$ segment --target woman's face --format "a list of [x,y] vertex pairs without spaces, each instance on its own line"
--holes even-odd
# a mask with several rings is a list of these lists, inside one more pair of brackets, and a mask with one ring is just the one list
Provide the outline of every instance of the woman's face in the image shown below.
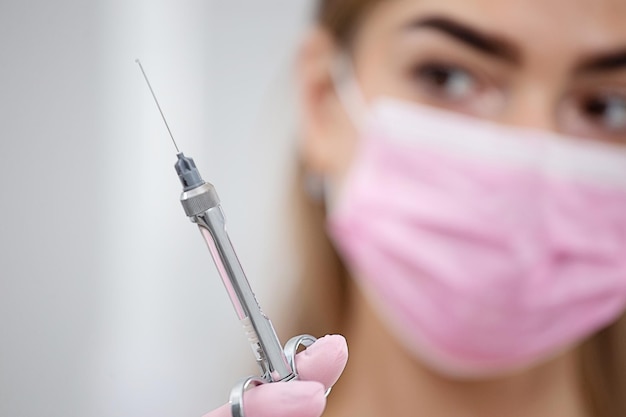
[[[421,103],[505,124],[545,129],[564,134],[626,145],[626,0],[390,0],[379,2],[364,19],[357,33],[351,50],[356,80],[368,101],[384,95]],[[300,75],[304,112],[305,134],[304,149],[305,161],[310,169],[331,178],[341,178],[349,165],[357,143],[356,130],[339,103],[329,74],[339,52],[328,35],[318,32],[310,37],[303,48],[300,61]]]

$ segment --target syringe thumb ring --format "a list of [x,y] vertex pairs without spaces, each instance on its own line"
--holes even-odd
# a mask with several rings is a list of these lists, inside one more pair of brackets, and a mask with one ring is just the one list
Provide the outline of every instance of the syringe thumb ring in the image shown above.
[[[257,376],[252,376],[244,379],[237,383],[231,390],[229,400],[232,417],[246,417],[244,413],[244,393],[249,389],[269,382]],[[296,366],[296,356],[300,347],[303,346],[307,348],[313,344],[317,340],[313,335],[304,334],[292,338],[285,344],[284,353],[293,371],[295,377],[292,379],[298,379],[298,374]],[[326,398],[331,391],[331,386],[325,392]]]

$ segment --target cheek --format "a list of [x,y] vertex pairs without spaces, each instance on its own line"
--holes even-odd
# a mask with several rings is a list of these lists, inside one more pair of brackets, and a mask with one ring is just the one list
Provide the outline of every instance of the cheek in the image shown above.
[[355,65],[358,84],[365,99],[369,102],[381,96],[388,96],[408,100],[412,99],[411,93],[406,87],[403,70],[400,66],[398,57],[391,51],[389,46],[380,41],[373,40],[370,44],[371,46],[355,57]]

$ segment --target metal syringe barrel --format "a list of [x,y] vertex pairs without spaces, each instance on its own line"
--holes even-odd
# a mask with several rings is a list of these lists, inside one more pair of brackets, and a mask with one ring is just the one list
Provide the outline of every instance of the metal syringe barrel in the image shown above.
[[202,235],[209,249],[228,294],[240,320],[243,324],[257,362],[261,369],[263,378],[269,382],[276,381],[286,381],[294,378],[295,374],[290,366],[271,322],[262,311],[246,277],[225,227],[225,219],[218,196],[212,184],[203,181],[192,159],[180,153],[175,167],[184,189],[180,200],[187,216],[199,226]]

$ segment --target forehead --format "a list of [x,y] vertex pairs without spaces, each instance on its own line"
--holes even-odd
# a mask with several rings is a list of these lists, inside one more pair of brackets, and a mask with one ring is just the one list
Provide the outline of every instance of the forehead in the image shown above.
[[626,46],[626,0],[387,0],[379,3],[364,21],[364,29],[377,32],[381,35],[388,34],[412,19],[426,15],[445,15],[485,31],[511,39],[525,49],[562,49],[593,53],[605,49]]

